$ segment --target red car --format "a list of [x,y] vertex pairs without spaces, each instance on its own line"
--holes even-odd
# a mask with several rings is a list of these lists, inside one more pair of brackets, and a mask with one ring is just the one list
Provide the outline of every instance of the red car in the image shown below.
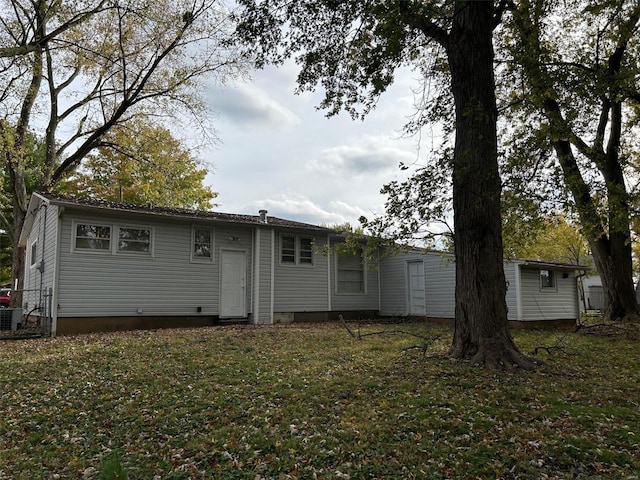
[[2,288],[4,289],[0,289],[0,308],[8,308],[10,304],[10,296],[11,290],[6,288]]

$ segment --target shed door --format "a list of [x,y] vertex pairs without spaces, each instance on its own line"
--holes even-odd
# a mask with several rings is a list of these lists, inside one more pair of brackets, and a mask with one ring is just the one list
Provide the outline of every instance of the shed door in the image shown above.
[[422,261],[407,262],[408,280],[409,287],[408,291],[409,315],[426,315],[425,285],[424,270],[424,266]]
[[229,250],[221,250],[220,307],[219,316],[222,318],[246,317],[246,252]]

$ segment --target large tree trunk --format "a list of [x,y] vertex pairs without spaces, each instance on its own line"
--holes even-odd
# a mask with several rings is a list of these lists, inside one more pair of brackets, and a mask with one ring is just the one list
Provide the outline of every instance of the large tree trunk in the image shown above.
[[[632,262],[631,239],[629,224],[630,217],[624,178],[617,159],[610,160],[609,168],[601,171],[606,178],[608,194],[609,227],[607,231],[603,228],[597,208],[588,186],[581,173],[570,144],[567,140],[556,140],[553,145],[564,175],[565,182],[574,199],[584,233],[590,245],[595,264],[601,279],[604,295],[604,316],[606,320],[621,321],[638,321],[639,311],[632,279]],[[551,122],[556,122],[560,115],[559,107],[553,102],[548,101],[546,111]]]
[[514,366],[533,368],[533,362],[520,353],[509,334],[505,296],[506,284],[504,272],[500,200],[501,184],[498,168],[496,126],[497,114],[493,68],[492,24],[493,20],[493,2],[459,1],[456,5],[456,13],[449,40],[448,54],[456,113],[456,137],[453,166],[454,235],[456,266],[456,294],[455,333],[450,353],[453,357],[496,368],[510,368]]
[[638,305],[632,277],[631,252],[626,250],[631,248],[630,237],[628,242],[623,242],[624,235],[612,231],[611,238],[589,239],[594,260],[602,283],[604,298],[604,319],[612,321],[638,321]]

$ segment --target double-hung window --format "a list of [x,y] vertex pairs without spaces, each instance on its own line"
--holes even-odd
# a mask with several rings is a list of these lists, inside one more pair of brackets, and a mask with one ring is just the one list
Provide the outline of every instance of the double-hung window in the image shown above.
[[213,261],[213,232],[212,228],[204,227],[192,227],[192,242],[191,261],[198,262],[208,263]]
[[337,254],[337,293],[352,294],[365,293],[365,261],[361,251],[355,254],[343,253]]
[[294,235],[281,235],[280,240],[281,238],[280,260],[281,264],[300,265],[313,265],[314,260],[313,243],[313,238]]
[[296,236],[283,235],[281,238],[281,263],[296,264],[296,247],[295,249],[296,241]]

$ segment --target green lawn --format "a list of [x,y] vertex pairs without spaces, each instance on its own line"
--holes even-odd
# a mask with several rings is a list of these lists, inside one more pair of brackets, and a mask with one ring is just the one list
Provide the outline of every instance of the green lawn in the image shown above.
[[421,340],[401,333],[353,338],[338,324],[254,328],[250,327],[149,331],[0,342],[0,479],[59,479],[92,478],[164,479],[193,478],[237,479],[484,478],[563,478],[639,479],[640,464],[640,343],[626,338],[543,332],[514,332],[517,344],[526,352],[561,341],[562,350],[537,355],[546,362],[537,372],[497,373],[453,362],[444,357],[453,332],[437,327],[416,324],[367,326],[362,332],[402,329],[430,337],[441,336],[425,354],[414,346]]

